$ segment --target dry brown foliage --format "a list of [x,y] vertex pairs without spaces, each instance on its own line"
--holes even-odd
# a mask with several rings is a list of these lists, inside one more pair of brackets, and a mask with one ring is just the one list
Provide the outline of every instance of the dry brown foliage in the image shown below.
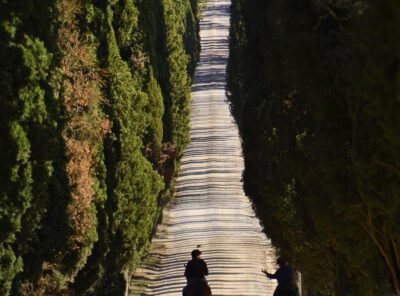
[[49,262],[44,262],[42,265],[40,274],[36,284],[30,282],[26,282],[22,283],[21,288],[21,295],[24,296],[73,296],[72,292],[68,290],[68,288],[64,287],[61,278],[56,275],[57,267],[53,264],[47,263]]
[[66,121],[63,135],[66,147],[68,161],[66,165],[66,171],[71,189],[71,200],[67,210],[68,219],[73,233],[69,240],[70,248],[75,249],[80,248],[84,242],[86,234],[93,226],[94,221],[91,212],[91,205],[94,195],[93,182],[93,169],[95,165],[94,155],[98,144],[110,129],[110,122],[99,113],[99,106],[103,99],[100,89],[102,79],[91,46],[81,40],[79,30],[76,19],[80,12],[80,3],[76,0],[62,0],[58,6],[62,21],[59,28],[58,37],[59,46],[64,55],[61,62],[61,69],[64,76],[63,93],[62,98]]
[[131,55],[131,62],[134,67],[138,69],[143,69],[145,68],[146,58],[145,54],[141,52],[136,52]]
[[145,145],[143,152],[144,156],[150,161],[155,162],[154,169],[157,170],[160,175],[164,177],[164,181],[168,181],[172,179],[174,172],[174,167],[173,163],[175,159],[177,154],[175,146],[169,142],[161,144],[159,151],[154,151],[151,144]]

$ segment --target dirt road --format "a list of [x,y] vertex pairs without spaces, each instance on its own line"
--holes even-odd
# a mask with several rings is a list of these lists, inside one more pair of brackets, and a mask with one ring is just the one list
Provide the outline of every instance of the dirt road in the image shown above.
[[201,37],[202,49],[200,62],[196,70],[192,90],[191,141],[182,160],[181,171],[178,181],[176,198],[165,211],[163,224],[159,228],[156,236],[153,240],[150,257],[144,265],[137,270],[137,275],[132,281],[128,295],[181,295],[182,288],[185,284],[184,265],[190,258],[190,251],[198,247],[203,251],[203,257],[208,264],[210,272],[208,279],[214,295],[241,296],[249,296],[272,295],[276,285],[275,281],[269,280],[260,272],[263,267],[273,271],[274,251],[261,229],[258,220],[255,216],[250,202],[243,192],[241,178],[243,167],[240,141],[237,128],[231,116],[225,94],[225,75],[228,56],[229,6],[231,2],[222,0],[208,0],[209,4],[201,24]]

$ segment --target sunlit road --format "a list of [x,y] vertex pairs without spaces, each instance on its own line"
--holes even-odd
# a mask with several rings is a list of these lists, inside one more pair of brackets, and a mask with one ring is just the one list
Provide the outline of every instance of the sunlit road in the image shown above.
[[244,163],[241,154],[241,146],[237,128],[233,121],[225,95],[225,75],[228,56],[229,10],[230,1],[208,0],[209,4],[201,24],[201,37],[202,49],[200,62],[196,70],[192,90],[191,141],[182,160],[181,171],[178,181],[176,197],[164,213],[164,220],[153,240],[150,256],[145,264],[137,270],[136,277],[132,279],[129,295],[180,295],[186,280],[183,275],[185,262],[190,259],[190,251],[199,246],[209,267],[210,273],[208,280],[214,295],[241,296],[249,296],[272,295],[276,285],[275,281],[269,280],[261,273],[261,269],[266,268],[273,271],[274,252],[268,240],[263,233],[248,198],[243,193],[241,178]]

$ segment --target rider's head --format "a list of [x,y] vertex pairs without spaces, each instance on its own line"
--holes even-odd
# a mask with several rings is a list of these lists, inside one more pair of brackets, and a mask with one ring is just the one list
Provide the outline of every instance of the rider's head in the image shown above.
[[197,249],[193,250],[191,253],[192,259],[195,259],[199,257],[201,253],[201,251]]
[[281,267],[285,266],[287,263],[283,258],[279,257],[278,259],[277,257],[276,263]]

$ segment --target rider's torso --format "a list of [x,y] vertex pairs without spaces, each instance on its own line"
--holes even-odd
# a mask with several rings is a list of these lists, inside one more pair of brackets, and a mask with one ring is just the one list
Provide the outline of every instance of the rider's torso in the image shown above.
[[187,264],[185,274],[188,280],[203,279],[205,279],[205,276],[208,275],[208,271],[206,263],[201,259],[197,259],[193,260],[190,260]]

